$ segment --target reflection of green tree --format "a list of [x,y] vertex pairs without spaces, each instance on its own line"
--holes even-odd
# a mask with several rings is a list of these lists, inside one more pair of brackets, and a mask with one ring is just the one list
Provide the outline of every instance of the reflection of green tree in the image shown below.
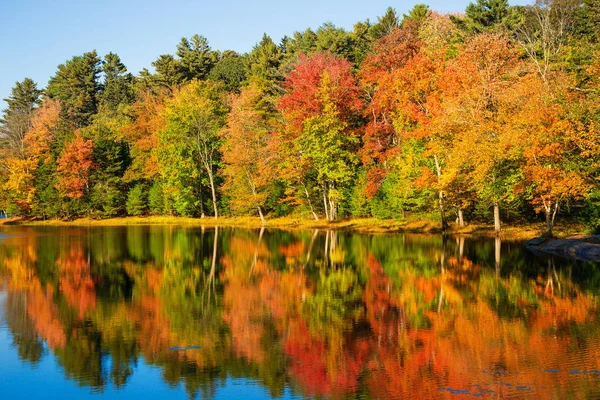
[[498,279],[493,271],[487,269],[482,272],[479,279],[471,290],[487,303],[492,310],[501,318],[527,318],[529,312],[539,305],[538,297],[531,282],[523,278],[517,274],[512,274],[502,279]]
[[97,277],[96,292],[96,296],[102,299],[102,302],[119,302],[131,298],[133,287],[133,281],[123,268],[122,263],[114,262],[109,264],[93,264],[90,268],[92,276]]
[[360,301],[362,294],[362,289],[360,285],[355,271],[349,268],[343,268],[337,270],[321,271],[314,293],[307,297],[304,304],[304,309],[307,314],[310,328],[314,332],[322,332],[332,329],[342,331],[358,319],[362,313],[362,305]]
[[136,328],[135,323],[128,318],[126,307],[121,303],[101,303],[97,309],[91,316],[94,325],[99,327],[99,329],[102,333],[101,340],[101,345],[103,353],[108,353],[111,363],[110,378],[113,384],[117,387],[121,387],[125,385],[128,379],[133,373],[133,368],[137,361],[139,354],[138,345],[136,339]]

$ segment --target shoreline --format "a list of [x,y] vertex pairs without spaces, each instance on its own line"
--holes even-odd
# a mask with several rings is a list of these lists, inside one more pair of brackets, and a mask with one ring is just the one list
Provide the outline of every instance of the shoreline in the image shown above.
[[[60,220],[29,220],[17,218],[0,220],[0,226],[115,226],[172,225],[206,227],[225,227],[255,229],[260,229],[262,225],[259,217],[238,217],[234,218],[226,217],[215,219],[209,217],[201,218],[151,216],[147,217],[127,217],[100,219],[83,218],[66,221]],[[328,222],[324,220],[318,220],[285,217],[266,220],[265,228],[269,229],[296,230],[300,229],[345,230],[361,233],[407,233],[440,234],[439,222],[425,219],[412,221],[384,220],[373,218],[360,218]],[[545,224],[541,222],[524,225],[508,225],[504,227],[500,236],[504,239],[517,240],[527,240],[542,235],[545,230]],[[461,228],[452,223],[447,233],[452,235],[465,236],[496,237],[493,225],[474,223]],[[563,223],[555,226],[555,237],[560,238],[584,234],[585,229],[583,225],[575,223]]]

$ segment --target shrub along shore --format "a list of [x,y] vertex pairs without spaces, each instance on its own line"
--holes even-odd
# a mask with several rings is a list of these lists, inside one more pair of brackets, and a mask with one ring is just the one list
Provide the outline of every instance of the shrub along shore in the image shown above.
[[[264,226],[267,229],[282,229],[286,230],[305,229],[334,230],[346,230],[362,233],[395,233],[442,234],[439,222],[432,219],[412,220],[387,220],[372,218],[365,218],[351,219],[330,222],[323,220],[316,221],[311,219],[293,218],[288,217],[284,218],[267,219],[263,226],[259,217],[222,217],[218,219],[157,216],[146,217],[132,217],[101,219],[84,218],[71,220],[60,220],[56,219],[42,220],[36,220],[17,218],[0,220],[0,225],[35,226],[103,226],[172,225],[187,227],[204,227],[209,228],[218,227],[252,229],[259,229]],[[527,240],[545,233],[545,223],[540,223],[517,224],[503,228],[500,237],[509,240]],[[446,233],[453,235],[459,235],[489,237],[495,237],[496,233],[492,224],[470,224],[462,228],[452,223]],[[585,229],[581,223],[557,223],[554,234],[558,237],[565,237],[581,234]]]

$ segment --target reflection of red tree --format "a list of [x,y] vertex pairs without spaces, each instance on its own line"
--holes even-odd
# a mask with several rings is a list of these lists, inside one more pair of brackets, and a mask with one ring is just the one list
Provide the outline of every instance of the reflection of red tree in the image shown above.
[[367,317],[374,335],[378,338],[378,341],[381,345],[381,339],[387,343],[396,343],[400,327],[399,312],[398,308],[393,305],[390,298],[391,286],[389,281],[383,269],[374,256],[370,255],[366,264],[369,271],[369,278],[365,287],[363,299],[365,304]]
[[299,262],[300,256],[304,254],[306,250],[305,249],[304,242],[298,241],[287,245],[283,245],[279,247],[279,253],[284,256],[285,256],[286,260],[286,265],[293,265]]
[[300,319],[291,323],[288,336],[285,341],[285,351],[291,360],[290,373],[306,394],[313,396],[339,396],[344,394],[357,392],[359,375],[367,361],[369,345],[366,340],[353,337],[336,337],[335,341],[331,336],[328,339],[310,332],[307,325],[303,320]]
[[90,266],[89,261],[85,256],[82,243],[75,243],[69,250],[69,254],[60,258],[56,264],[61,267],[60,284],[60,289],[70,306],[79,311],[79,317],[82,318],[87,311],[95,309],[96,303],[95,283],[90,274]]

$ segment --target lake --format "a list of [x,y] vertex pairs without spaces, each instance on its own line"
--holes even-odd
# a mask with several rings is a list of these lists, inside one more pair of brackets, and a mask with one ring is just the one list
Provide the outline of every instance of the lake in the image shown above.
[[600,398],[600,320],[598,310],[600,265],[533,256],[519,242],[409,234],[370,235],[347,232],[254,230],[165,226],[98,227],[4,227],[0,228],[0,393],[2,398],[205,399],[328,398],[332,399],[521,398]]

